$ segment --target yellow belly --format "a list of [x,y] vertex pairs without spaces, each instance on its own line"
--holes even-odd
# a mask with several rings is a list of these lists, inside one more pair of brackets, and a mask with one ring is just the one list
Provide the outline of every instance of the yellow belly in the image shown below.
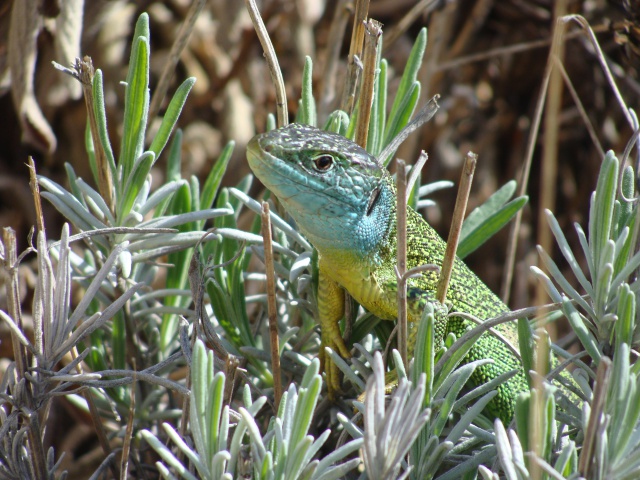
[[333,251],[332,254],[321,257],[324,272],[333,280],[339,284],[359,303],[372,313],[382,319],[389,320],[395,320],[397,316],[397,304],[395,295],[391,295],[383,290],[370,270],[362,267],[362,262],[351,258],[347,255],[336,255]]

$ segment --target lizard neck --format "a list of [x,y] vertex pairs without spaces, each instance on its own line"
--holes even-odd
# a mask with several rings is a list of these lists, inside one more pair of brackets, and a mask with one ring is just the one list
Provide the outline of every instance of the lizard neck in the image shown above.
[[314,215],[313,219],[296,219],[306,235],[323,257],[329,260],[345,257],[351,260],[366,261],[366,263],[379,263],[381,252],[387,248],[390,241],[395,239],[390,238],[395,230],[395,208],[396,196],[389,177],[381,182],[376,192],[372,193],[372,198],[361,209],[351,210],[343,216],[322,216]]

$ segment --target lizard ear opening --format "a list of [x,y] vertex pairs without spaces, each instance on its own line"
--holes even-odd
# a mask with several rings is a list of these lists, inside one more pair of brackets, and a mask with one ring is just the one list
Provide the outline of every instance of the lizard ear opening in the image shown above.
[[370,216],[380,196],[380,187],[376,187],[373,191],[370,197],[369,202],[367,207],[366,216]]

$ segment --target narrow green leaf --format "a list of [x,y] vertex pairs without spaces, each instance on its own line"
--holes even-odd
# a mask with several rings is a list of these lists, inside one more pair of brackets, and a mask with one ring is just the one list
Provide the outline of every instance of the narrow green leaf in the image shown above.
[[589,331],[584,322],[580,314],[573,305],[569,299],[565,297],[563,301],[562,309],[570,323],[572,328],[585,348],[596,364],[599,364],[602,354],[597,341]]
[[297,445],[307,434],[309,429],[320,391],[322,381],[319,375],[315,375],[308,389],[301,386],[299,396],[294,415],[294,422],[291,434],[290,441],[290,445]]
[[513,200],[505,205],[497,211],[489,215],[474,229],[468,231],[467,235],[463,238],[462,237],[457,250],[457,255],[462,259],[474,251],[488,240],[508,223],[527,202],[529,197],[524,196]]
[[95,154],[95,149],[91,132],[90,122],[88,118],[87,121],[85,131],[85,149],[87,153],[88,158],[88,162],[91,170],[93,179],[96,184],[99,182],[96,159]]
[[132,167],[128,179],[122,192],[122,196],[119,200],[119,208],[117,220],[121,224],[130,212],[146,179],[150,172],[152,166],[155,161],[155,153],[148,151],[138,157]]
[[389,115],[389,119],[385,133],[385,145],[389,143],[406,123],[402,123],[402,126],[398,127],[400,123],[397,117],[404,116],[406,108],[405,104],[408,97],[412,96],[416,86],[417,75],[420,68],[426,47],[427,41],[427,28],[421,28],[408,59]]
[[587,294],[591,296],[593,295],[593,289],[591,284],[587,279],[574,255],[572,250],[560,226],[552,212],[549,210],[545,211],[547,221],[556,240],[556,242],[562,253],[580,284]]
[[412,371],[412,383],[417,386],[421,372],[426,374],[424,407],[430,405],[432,401],[434,372],[434,328],[434,314],[432,304],[427,304],[422,314],[422,317],[418,327],[414,352],[414,365]]
[[583,298],[562,273],[560,269],[547,253],[538,245],[538,252],[543,263],[551,275],[558,284],[563,293],[580,305],[591,318],[595,318],[595,313],[591,305]]
[[620,288],[617,312],[618,319],[615,326],[616,338],[616,351],[618,351],[622,342],[632,346],[633,340],[633,333],[635,329],[636,307],[636,299],[627,283],[623,283]]
[[[157,205],[152,216],[156,218],[165,215],[171,203],[176,191],[186,185],[186,181],[182,179],[181,172],[181,155],[183,134],[181,129],[177,129],[172,140],[167,158],[167,165],[166,182],[165,186],[171,182],[174,182],[176,186],[173,193],[165,196],[160,200],[154,199]],[[144,210],[149,211],[148,207],[141,206],[140,213]],[[148,201],[156,195],[163,187],[161,189],[152,194]]]
[[188,95],[196,80],[195,77],[190,77],[182,83],[176,91],[168,106],[158,131],[153,140],[149,149],[154,152],[157,159],[165,147],[168,140],[187,99]]
[[64,167],[67,174],[68,181],[71,193],[83,206],[87,207],[87,206],[81,191],[78,185],[78,180],[72,165],[66,162],[65,163]]
[[346,137],[346,134],[349,127],[350,122],[349,117],[345,111],[339,110],[334,110],[328,117],[323,127],[323,131],[324,130],[339,134]]
[[313,96],[312,85],[313,64],[310,57],[306,56],[303,70],[300,109],[298,113],[298,122],[304,124],[312,126],[316,126],[317,122],[316,113],[316,107],[315,100]]
[[[137,36],[133,42],[125,91],[125,107],[122,146],[118,165],[122,168],[122,179],[127,181],[135,161],[143,152],[149,104],[149,37],[143,36]],[[148,26],[148,17],[144,14],[139,17],[137,28],[146,21]]]
[[516,430],[521,443],[523,451],[530,451],[529,442],[530,436],[530,432],[529,430],[531,418],[530,414],[531,392],[522,392],[517,396],[514,416],[516,425]]
[[460,234],[461,240],[474,230],[489,217],[499,211],[502,206],[508,202],[515,192],[517,184],[514,180],[510,180],[488,198],[483,204],[476,208],[465,218]]
[[[48,191],[40,194],[45,198],[51,202],[62,214],[78,228],[82,230],[92,230],[98,228],[106,228],[106,225],[89,212],[73,195],[56,183],[42,176],[38,176],[38,183]],[[97,242],[99,237],[95,237]]]
[[[210,208],[217,194],[223,177],[226,172],[235,146],[235,142],[231,141],[225,145],[225,146],[214,165],[211,169],[205,181],[200,198],[201,208]],[[202,229],[205,223],[201,223],[197,228]]]
[[601,259],[602,251],[611,237],[614,204],[617,191],[618,161],[613,151],[608,151],[603,161],[600,171],[594,196],[590,212],[589,231],[589,242],[594,264],[597,268],[601,266]]
[[212,383],[208,389],[208,403],[206,407],[206,416],[208,427],[207,450],[207,458],[211,458],[217,453],[218,438],[220,434],[220,423],[224,397],[225,376],[223,372],[217,372]]
[[111,171],[114,182],[117,178],[116,171],[116,166],[114,156],[108,134],[107,125],[104,95],[103,78],[102,70],[98,69],[95,73],[92,84],[93,100],[99,139],[100,139],[101,146],[106,155],[109,167]]
[[[415,81],[412,85],[403,102],[400,103],[398,112],[391,111],[387,126],[387,132],[385,135],[384,146],[386,146],[402,129],[410,120],[415,110],[420,94],[421,87],[419,82]],[[379,160],[386,166],[390,162],[394,154],[390,154],[386,159],[380,158]]]
[[535,361],[535,341],[533,337],[533,333],[527,318],[519,318],[517,322],[518,338],[518,345],[525,374],[529,387],[531,387],[532,379],[528,373],[534,369]]
[[444,441],[449,441],[455,444],[458,442],[469,426],[481,413],[492,399],[499,393],[495,390],[488,393],[481,398],[470,408],[462,416],[453,427]]
[[562,449],[554,465],[555,470],[559,472],[564,477],[569,477],[577,471],[577,453],[574,441],[570,440]]

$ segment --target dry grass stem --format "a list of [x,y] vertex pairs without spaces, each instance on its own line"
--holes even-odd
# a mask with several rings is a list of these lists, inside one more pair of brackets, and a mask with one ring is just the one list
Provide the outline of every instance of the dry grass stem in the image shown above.
[[612,361],[607,357],[602,357],[597,370],[597,375],[593,390],[593,399],[591,403],[590,413],[583,446],[578,461],[578,470],[583,478],[590,478],[589,473],[596,457],[595,451],[600,435],[599,431],[603,420],[605,403],[608,395],[613,367]]
[[429,13],[440,5],[440,2],[436,0],[421,0],[411,8],[396,25],[390,28],[388,33],[385,38],[384,47],[386,49],[390,47],[421,15]]
[[115,213],[115,208],[113,194],[113,181],[111,169],[108,162],[107,155],[100,140],[99,132],[94,104],[93,87],[94,69],[91,57],[86,56],[81,60],[76,58],[75,71],[77,76],[82,86],[93,145],[95,153],[96,166],[98,175],[98,188],[111,213]]
[[360,89],[359,102],[359,106],[355,136],[355,142],[366,149],[372,105],[375,81],[375,72],[377,65],[377,54],[379,41],[382,34],[381,24],[375,20],[369,19],[365,26],[365,33],[362,81]]
[[274,387],[274,402],[276,413],[278,410],[283,391],[281,376],[279,339],[277,323],[276,285],[271,232],[270,214],[269,207],[267,202],[263,202],[261,218],[262,222],[262,232],[264,247],[265,268],[267,283],[267,301],[270,337],[271,358]]
[[368,14],[369,0],[356,0],[355,7],[355,14],[348,58],[347,71],[347,76],[341,102],[341,109],[349,115],[353,112],[355,101],[357,97],[356,93],[360,69],[361,69],[360,60],[362,53],[364,36],[365,24]]
[[[518,189],[517,196],[521,196],[527,193],[528,184],[534,152],[549,84],[551,71],[553,67],[553,53],[555,49],[555,45],[562,40],[559,24],[563,20],[557,19],[552,42],[549,53],[541,86],[532,120],[527,142],[527,147],[525,156],[525,160],[518,183]],[[522,219],[523,210],[521,208],[517,213],[511,225],[507,247],[501,294],[501,298],[504,303],[508,305],[511,290],[518,240]]]
[[256,4],[255,0],[244,0],[253,24],[264,51],[264,55],[267,62],[275,89],[276,97],[276,112],[277,126],[282,127],[288,125],[288,111],[284,81],[275,50]]
[[[551,231],[546,222],[546,210],[555,211],[558,168],[558,149],[560,126],[560,115],[562,108],[563,81],[561,73],[553,67],[556,58],[562,62],[564,55],[564,42],[560,41],[554,44],[550,59],[552,63],[550,74],[544,119],[544,135],[542,141],[542,159],[540,179],[540,202],[538,213],[537,243],[546,251],[551,251],[553,240]],[[534,302],[538,304],[543,303],[548,296],[542,282],[538,282]],[[559,0],[554,6],[554,18],[560,18],[566,11],[566,0]],[[564,30],[564,24],[556,23],[557,36],[563,36]],[[555,336],[555,325],[552,321],[548,326],[553,339]]]
[[473,177],[475,171],[477,160],[477,155],[469,151],[466,156],[453,215],[452,223],[447,242],[447,245],[441,269],[436,296],[437,300],[444,305],[451,276],[461,229],[465,214]]
[[408,368],[408,356],[407,345],[408,339],[407,316],[407,287],[406,283],[407,241],[406,231],[407,215],[407,189],[406,166],[403,160],[397,158],[396,163],[397,212],[397,259],[396,271],[398,287],[397,287],[398,321],[398,350],[402,359],[405,368]]
[[325,50],[321,70],[323,73],[318,82],[318,90],[321,92],[319,104],[319,109],[321,114],[325,115],[329,113],[336,97],[336,92],[337,72],[339,64],[340,53],[347,25],[351,11],[351,0],[341,0],[335,10],[331,25],[329,31],[328,40],[329,42]]

